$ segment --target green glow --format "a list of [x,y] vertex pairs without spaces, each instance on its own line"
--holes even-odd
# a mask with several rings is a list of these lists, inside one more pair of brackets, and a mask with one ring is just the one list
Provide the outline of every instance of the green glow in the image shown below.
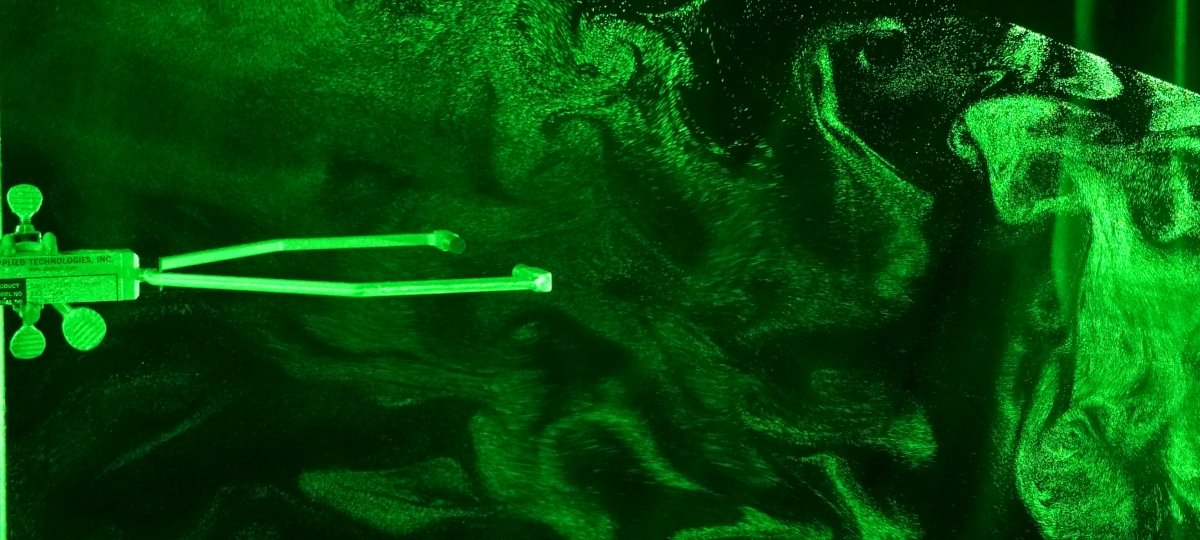
[[[879,295],[888,300],[906,301],[908,284],[920,275],[928,262],[928,246],[918,229],[932,205],[932,197],[900,178],[894,167],[841,121],[837,91],[840,81],[835,78],[829,48],[820,48],[811,60],[815,60],[820,79],[818,91],[809,97],[812,113],[834,159],[838,161],[837,174],[838,205],[843,207],[848,221],[855,222],[856,227],[873,227],[887,244],[886,267],[878,272],[874,285]],[[905,29],[897,20],[884,18],[862,26],[843,29],[847,34],[853,32],[876,33],[901,32]],[[877,206],[883,211],[883,215],[866,215],[859,213],[859,206]],[[798,77],[807,77],[808,73],[799,73]]]
[[1157,132],[1163,132],[1185,128],[1200,124],[1200,110],[1195,105],[1195,94],[1161,80],[1146,76],[1142,78],[1152,93],[1149,100],[1152,109],[1151,114],[1150,129]]
[[518,291],[551,292],[553,276],[547,271],[523,265],[514,266],[511,277],[353,283],[171,273],[166,270],[281,252],[426,246],[460,255],[465,249],[465,241],[451,231],[439,230],[428,233],[341,237],[276,239],[161,258],[158,269],[140,269],[138,256],[129,250],[93,250],[58,252],[56,237],[51,233],[39,233],[30,221],[44,203],[41,191],[33,185],[21,184],[9,189],[6,199],[10,209],[21,221],[16,231],[0,240],[0,277],[5,286],[0,305],[11,305],[24,322],[11,338],[10,351],[15,358],[33,359],[45,352],[46,338],[36,326],[43,305],[53,305],[63,317],[62,327],[64,339],[80,352],[95,349],[105,338],[107,326],[100,314],[89,308],[73,308],[67,303],[133,300],[139,297],[141,281],[158,286],[345,297],[378,297]]
[[1075,0],[1074,33],[1075,31],[1075,46],[1084,51],[1095,51],[1095,43],[1093,33],[1093,27],[1095,23],[1095,0]]
[[74,348],[81,351],[89,351],[98,346],[103,340],[107,331],[107,326],[103,318],[94,310],[90,308],[74,308],[65,304],[54,304],[54,308],[63,316],[62,331],[65,340]]
[[[468,501],[474,498],[466,473],[458,463],[448,458],[438,458],[402,468],[382,470],[325,470],[305,472],[299,478],[299,488],[314,499],[344,511],[358,521],[372,525],[391,535],[414,534],[435,525],[442,520],[478,517],[481,512],[438,504],[438,500]],[[437,490],[439,496],[435,500],[426,493]]]
[[[281,252],[425,246],[456,254],[466,247],[454,233],[272,240],[165,257],[152,269],[125,262],[110,274],[158,286],[278,293],[273,297],[186,292],[103,306],[108,324],[89,308],[53,303],[70,349],[43,365],[13,363],[14,399],[22,399],[13,455],[14,520],[29,537],[412,537],[721,540],[735,538],[1195,538],[1200,536],[1200,191],[1200,97],[1019,27],[988,21],[908,17],[892,2],[584,2],[575,0],[235,2],[99,0],[84,13],[4,6],[0,29],[27,26],[36,46],[4,48],[0,77],[21,137],[8,165],[62,198],[46,206],[68,245],[211,246],[234,226],[275,236],[304,232],[450,229],[481,241],[469,260],[430,253],[412,265],[384,254],[323,258],[333,276],[389,267],[388,280],[539,262],[570,282],[555,295],[492,295],[381,302],[291,298],[289,294],[353,297],[552,290],[550,272],[518,265],[511,276],[358,283],[173,273],[193,266]],[[39,311],[19,307],[23,322],[10,347],[32,357],[57,330],[35,331]],[[1093,50],[1099,2],[1076,1],[1077,46]],[[100,289],[80,272],[61,270],[75,287],[43,287],[75,302]],[[35,260],[12,242],[0,245],[0,281],[17,258]],[[33,215],[32,191],[13,195],[18,213]],[[872,43],[905,44],[895,59],[870,48]],[[862,15],[859,4],[892,16]]]
[[363,283],[352,283],[191,274],[165,273],[150,269],[143,270],[138,279],[152,285],[162,287],[177,287],[252,292],[282,293],[356,298],[490,292],[523,291],[550,292],[552,288],[551,274],[545,270],[519,265],[514,267],[512,277],[448,279],[417,281],[402,281]]
[[[1008,98],[1002,101],[986,101],[972,107],[965,116],[965,122],[975,141],[987,155],[1005,154],[1007,148],[1029,146],[1032,151],[1011,155],[1013,159],[992,159],[987,161],[994,203],[1001,219],[1010,224],[1031,223],[1053,213],[1064,213],[1075,210],[1075,199],[1058,194],[1058,178],[1029,174],[1030,169],[1047,156],[1056,157],[1059,144],[1070,144],[1061,138],[1051,137],[1046,140],[1036,136],[1042,125],[1059,115],[1062,104],[1033,96]],[[1032,139],[1037,145],[1028,144]]]
[[914,538],[919,536],[916,524],[910,515],[887,516],[881,511],[878,504],[870,501],[854,478],[854,474],[846,460],[825,453],[804,460],[818,466],[828,477],[840,499],[841,511],[853,525],[857,536],[866,540],[886,540]]
[[428,246],[452,253],[462,253],[466,245],[459,236],[449,231],[435,231],[427,234],[404,234],[342,237],[277,239],[213,249],[180,255],[167,256],[160,258],[159,269],[163,271],[190,266],[273,253],[312,250],[328,250]]
[[1038,34],[1020,26],[1012,25],[1005,39],[997,52],[998,60],[1014,69],[999,71],[1006,76],[1018,76],[1027,84],[1037,78],[1041,72],[1049,54],[1049,48],[1051,41],[1043,35]]
[[[829,528],[824,526],[788,523],[772,517],[751,507],[742,507],[743,518],[738,524],[685,530],[671,537],[671,540],[725,540],[733,538],[769,538],[805,540],[831,540],[836,537]],[[864,534],[863,538],[873,538]]]
[[18,328],[14,333],[10,341],[9,350],[13,357],[24,360],[32,359],[40,356],[44,351],[46,347],[46,340],[44,334],[33,325],[25,324]]
[[1096,100],[1112,99],[1121,95],[1124,90],[1123,84],[1112,70],[1110,64],[1105,60],[1091,53],[1073,51],[1070,55],[1076,73],[1069,77],[1058,80],[1055,84],[1056,88],[1068,94],[1081,98]]
[[[1040,321],[1029,325],[1029,336],[1013,342],[1011,362],[1026,361],[1040,351],[1044,367],[1029,401],[1004,400],[1003,411],[1026,411],[1023,422],[1006,421],[1004,438],[1015,443],[1014,470],[1017,490],[1046,537],[1137,537],[1146,526],[1138,515],[1151,511],[1173,516],[1175,527],[1185,527],[1200,504],[1193,483],[1198,457],[1188,441],[1194,439],[1192,387],[1195,373],[1188,344],[1200,327],[1200,257],[1184,249],[1184,243],[1200,237],[1200,210],[1194,190],[1195,160],[1200,148],[1194,129],[1200,116],[1200,97],[1140,75],[1134,81],[1153,91],[1152,138],[1121,144],[1098,142],[1118,132],[1109,119],[1079,103],[1051,98],[1019,95],[978,102],[964,116],[967,131],[985,157],[997,216],[1005,223],[1037,230],[1052,225],[1050,280],[1056,291],[1058,312],[1041,312]],[[1062,85],[1069,96],[1109,100],[1122,92],[1117,86],[1104,91],[1113,69],[1083,53],[1075,53],[1075,73],[1090,73],[1085,80]],[[1134,472],[1150,466],[1163,467],[1174,488],[1158,487],[1171,510],[1152,510],[1146,483],[1151,478]],[[1070,340],[1053,348],[1032,335],[1067,330]],[[1065,375],[1056,366],[1072,365],[1069,396],[1058,394]]]
[[375,297],[519,291],[551,292],[553,279],[548,271],[523,265],[514,266],[511,277],[446,279],[420,281],[399,281],[364,283],[353,283],[171,273],[166,270],[273,253],[298,251],[428,246],[452,253],[463,253],[466,245],[459,236],[449,231],[439,230],[431,233],[319,238],[277,239],[164,257],[160,261],[158,270],[142,269],[137,279],[152,285],[251,292],[263,292],[343,297]]
[[40,191],[34,186],[27,184],[22,184],[13,187],[7,192],[6,201],[11,211],[18,217],[20,224],[27,225],[42,206],[43,201],[43,197]]
[[1187,87],[1187,48],[1188,0],[1175,0],[1174,50],[1174,83],[1181,87]]
[[[7,356],[4,351],[4,347],[0,347],[0,538],[8,540],[8,437],[7,420],[8,416],[7,407]],[[0,306],[0,336],[5,336],[5,329],[3,308]],[[0,156],[0,193],[4,192],[3,160]],[[3,115],[0,111],[0,155],[2,155],[3,127]],[[4,232],[3,221],[3,212],[0,210],[0,233]]]

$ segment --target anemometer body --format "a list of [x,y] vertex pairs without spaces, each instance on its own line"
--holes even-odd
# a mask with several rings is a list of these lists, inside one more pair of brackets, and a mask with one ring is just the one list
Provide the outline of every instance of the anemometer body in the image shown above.
[[36,325],[46,304],[54,307],[62,316],[62,332],[68,344],[80,351],[90,351],[102,342],[108,329],[102,317],[93,309],[70,304],[135,300],[139,297],[141,281],[154,286],[347,297],[370,297],[514,291],[551,292],[551,273],[521,264],[514,266],[511,277],[497,277],[356,283],[174,273],[170,269],[279,252],[315,250],[429,246],[448,253],[463,253],[466,243],[457,235],[444,229],[427,233],[345,237],[277,239],[163,257],[156,269],[139,268],[139,256],[128,249],[59,251],[55,234],[37,231],[30,222],[43,203],[42,193],[33,185],[21,184],[9,189],[6,199],[9,209],[21,219],[14,232],[0,236],[0,306],[11,306],[23,323],[10,339],[9,350],[16,359],[30,359],[41,355],[47,342]]

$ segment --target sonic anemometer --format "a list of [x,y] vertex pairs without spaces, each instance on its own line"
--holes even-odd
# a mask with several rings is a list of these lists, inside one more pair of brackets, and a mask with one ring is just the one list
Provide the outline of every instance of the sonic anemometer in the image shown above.
[[141,282],[156,286],[347,297],[377,297],[513,291],[551,292],[551,272],[519,264],[513,268],[511,276],[499,277],[355,283],[176,273],[173,269],[278,252],[428,246],[447,253],[463,253],[466,244],[457,234],[442,229],[428,233],[318,238],[275,239],[160,258],[158,268],[140,268],[138,255],[127,249],[60,252],[55,234],[36,230],[31,220],[43,203],[42,193],[33,185],[23,184],[12,187],[6,197],[7,206],[20,220],[14,231],[0,238],[0,305],[10,305],[23,322],[13,334],[8,349],[14,358],[31,359],[40,356],[46,347],[46,338],[36,325],[46,304],[51,306],[62,315],[62,334],[69,345],[80,351],[90,351],[102,342],[107,332],[105,321],[96,310],[71,304],[136,300],[139,296]]

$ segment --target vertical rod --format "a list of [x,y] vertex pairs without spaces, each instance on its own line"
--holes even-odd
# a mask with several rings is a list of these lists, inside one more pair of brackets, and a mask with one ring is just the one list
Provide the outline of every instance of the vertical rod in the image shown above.
[[[1086,227],[1076,218],[1058,212],[1054,218],[1054,225],[1051,255],[1054,280],[1060,302],[1069,313],[1075,313],[1077,306],[1077,299],[1073,291],[1077,290],[1078,271],[1075,267],[1071,253],[1075,253],[1081,243],[1086,236]],[[1074,28],[1075,48],[1098,55],[1102,52],[1097,48],[1093,31],[1096,19],[1096,0],[1074,0]],[[1074,181],[1067,167],[1061,167],[1058,174],[1059,190],[1060,195],[1068,193],[1072,188]],[[1071,102],[1076,105],[1083,105],[1081,97],[1071,97]],[[1078,134],[1079,128],[1077,123],[1071,123],[1069,128]]]
[[1174,81],[1176,85],[1186,88],[1187,84],[1186,68],[1187,64],[1186,52],[1187,40],[1188,6],[1188,0],[1176,0],[1175,4],[1174,49],[1174,57],[1175,61],[1174,72]]
[[1074,28],[1076,48],[1095,54],[1099,54],[1095,46],[1093,30],[1095,19],[1095,0],[1075,0]]
[[[4,309],[0,306],[0,540],[8,540],[8,510],[7,439],[6,369],[7,365],[3,342],[5,334],[3,321]],[[3,193],[2,156],[0,158],[0,197]],[[3,211],[2,204],[0,204],[0,234],[3,234]]]

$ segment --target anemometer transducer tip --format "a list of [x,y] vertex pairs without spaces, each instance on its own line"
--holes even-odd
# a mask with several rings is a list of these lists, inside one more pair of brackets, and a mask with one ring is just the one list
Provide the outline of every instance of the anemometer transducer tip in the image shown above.
[[11,305],[23,323],[10,339],[9,350],[16,359],[38,358],[46,348],[45,336],[35,326],[45,305],[51,305],[62,315],[62,333],[69,345],[83,352],[96,348],[104,339],[107,329],[103,319],[93,308],[73,307],[72,303],[137,300],[141,282],[160,287],[175,287],[347,297],[372,297],[515,291],[550,292],[552,287],[551,272],[519,264],[505,277],[355,283],[173,273],[173,269],[264,254],[293,251],[428,246],[450,253],[463,253],[466,243],[457,235],[444,229],[428,233],[318,238],[277,239],[220,248],[161,258],[157,269],[139,268],[139,256],[127,249],[60,252],[54,233],[37,231],[30,221],[43,202],[42,193],[33,185],[23,184],[10,188],[5,201],[20,221],[13,232],[0,237],[0,305]]

